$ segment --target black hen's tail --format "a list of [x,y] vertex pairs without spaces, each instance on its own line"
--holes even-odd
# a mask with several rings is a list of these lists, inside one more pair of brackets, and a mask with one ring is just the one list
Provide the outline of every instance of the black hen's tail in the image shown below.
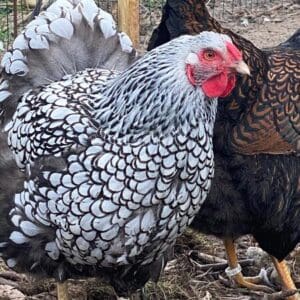
[[20,96],[30,89],[62,79],[64,75],[90,68],[104,67],[121,71],[131,64],[135,58],[135,51],[129,38],[125,33],[117,33],[115,22],[110,14],[97,7],[93,0],[58,0],[27,25],[25,29],[15,40],[11,50],[6,53],[1,61],[2,71],[0,78],[0,98],[2,117],[2,122],[9,120],[16,107],[16,103]]
[[287,48],[296,49],[300,49],[300,29],[298,29],[295,33],[284,42],[279,45],[280,47]]
[[185,27],[185,23],[187,20],[185,19],[184,10],[188,5],[187,1],[183,0],[184,1],[178,0],[168,0],[165,5],[162,12],[162,17],[161,21],[159,25],[153,32],[149,42],[147,50],[149,51],[175,38],[188,33]]
[[153,32],[149,42],[147,50],[151,50],[175,38],[185,34],[197,34],[203,31],[209,31],[209,30],[221,32],[221,28],[217,21],[212,18],[208,12],[205,4],[205,0],[167,0],[167,1],[164,7],[161,21],[158,27]]

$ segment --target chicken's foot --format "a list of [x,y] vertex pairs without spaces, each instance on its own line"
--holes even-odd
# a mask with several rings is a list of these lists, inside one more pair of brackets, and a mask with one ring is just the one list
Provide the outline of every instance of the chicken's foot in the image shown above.
[[61,283],[57,283],[57,299],[60,300],[71,300],[69,299],[68,290],[67,281],[65,281]]
[[[288,290],[297,290],[297,289],[292,278],[289,270],[284,260],[280,262],[275,258],[276,257],[271,256],[273,263],[277,271],[279,277],[282,283],[283,289]],[[299,293],[296,294],[292,296],[286,298],[289,300],[300,300]]]
[[224,244],[228,259],[228,263],[229,267],[227,268],[226,272],[228,276],[233,278],[233,279],[239,286],[247,288],[252,290],[265,292],[266,293],[271,293],[275,291],[272,288],[265,285],[257,284],[263,281],[262,280],[261,276],[251,277],[244,277],[241,271],[241,268],[238,262],[238,260],[233,240],[229,238],[225,239],[224,240]]

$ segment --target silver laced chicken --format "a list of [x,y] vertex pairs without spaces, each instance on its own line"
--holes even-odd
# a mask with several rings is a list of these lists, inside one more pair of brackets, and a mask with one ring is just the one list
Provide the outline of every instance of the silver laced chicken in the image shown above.
[[234,88],[237,72],[246,73],[250,72],[240,52],[225,35],[205,31],[197,36],[183,36],[148,53],[138,60],[129,38],[123,33],[118,33],[111,15],[100,9],[91,0],[65,1],[56,2],[29,24],[14,42],[13,48],[3,56],[0,90],[2,129],[1,137],[0,214],[0,239],[1,255],[9,267],[19,272],[29,272],[38,276],[53,277],[59,282],[59,299],[66,299],[66,280],[73,277],[98,276],[108,280],[119,296],[127,296],[141,287],[150,279],[157,280],[177,237],[181,234],[199,210],[209,191],[214,171],[213,162],[212,137],[218,97],[226,96]]

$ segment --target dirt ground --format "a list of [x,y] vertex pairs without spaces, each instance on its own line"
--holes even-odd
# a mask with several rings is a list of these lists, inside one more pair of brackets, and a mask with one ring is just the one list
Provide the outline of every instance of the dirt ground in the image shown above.
[[[210,12],[224,27],[228,28],[250,40],[259,48],[263,48],[275,46],[284,41],[294,33],[300,26],[300,0],[209,0],[208,7]],[[161,15],[159,10],[150,10],[146,8],[142,8],[141,21],[142,25],[141,32],[141,42],[142,48],[146,48],[151,33],[155,24],[159,23]]]
[[[268,295],[235,287],[225,274],[226,263],[224,249],[221,241],[215,238],[202,235],[188,230],[186,234],[178,240],[175,253],[175,259],[168,264],[158,284],[148,283],[145,290],[148,299],[192,299],[201,299],[205,300],[216,299],[226,300],[275,299],[285,299],[277,292],[281,290],[270,260],[266,254],[259,249],[251,237],[246,236],[240,239],[236,243],[244,274],[249,275],[257,275],[264,268],[274,288],[274,295]],[[237,5],[233,10],[232,1],[226,0],[224,5],[215,8],[210,10],[222,24],[249,39],[258,47],[270,47],[284,41],[300,27],[300,0],[288,1],[252,1],[261,4],[251,7]],[[53,280],[45,280],[39,281],[24,275],[18,275],[8,270],[2,262],[0,266],[0,299],[41,299],[49,300],[56,299],[55,292],[55,284]],[[69,282],[69,289],[72,299],[77,300],[116,299],[111,288],[95,279],[73,280]],[[160,20],[160,11],[150,12],[143,8],[141,45],[144,49],[153,29],[153,25]],[[289,255],[288,260],[296,285],[300,289],[300,246]],[[213,0],[208,4],[212,6]]]
[[[191,230],[187,230],[185,234],[178,239],[175,250],[175,258],[169,262],[158,284],[147,283],[144,293],[146,297],[139,294],[132,296],[133,300],[141,299],[156,300],[211,300],[215,299],[226,300],[273,300],[285,299],[280,291],[280,284],[269,257],[266,253],[261,250],[249,236],[243,237],[236,241],[237,251],[244,275],[249,276],[255,276],[261,272],[265,272],[268,282],[272,287],[272,293],[268,294],[261,292],[256,292],[237,287],[225,274],[226,258],[222,242],[215,238],[202,235]],[[38,280],[22,274],[17,274],[8,270],[2,262],[0,276],[0,299],[19,300],[56,300],[56,286],[54,280]],[[86,280],[69,280],[68,285],[71,300],[118,300],[112,289],[98,279],[91,278]],[[298,247],[288,256],[287,261],[297,287],[300,288],[300,247]]]
[[[222,24],[225,27],[232,29],[237,33],[252,41],[257,47],[262,48],[275,46],[289,38],[296,30],[300,28],[300,0],[288,1],[277,0],[269,1],[264,0],[260,1],[247,1],[254,3],[252,8],[246,5],[237,6],[235,9],[225,9],[225,14],[223,7],[211,9],[220,20]],[[233,3],[235,1],[227,0],[227,2]],[[261,3],[256,6],[255,3]]]

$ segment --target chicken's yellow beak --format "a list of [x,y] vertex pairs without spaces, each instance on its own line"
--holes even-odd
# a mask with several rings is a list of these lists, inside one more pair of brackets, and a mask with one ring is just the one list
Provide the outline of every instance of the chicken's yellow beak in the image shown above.
[[244,74],[249,76],[251,75],[250,70],[247,64],[242,60],[243,61],[240,61],[233,66],[233,67],[236,71],[237,72],[241,74]]

